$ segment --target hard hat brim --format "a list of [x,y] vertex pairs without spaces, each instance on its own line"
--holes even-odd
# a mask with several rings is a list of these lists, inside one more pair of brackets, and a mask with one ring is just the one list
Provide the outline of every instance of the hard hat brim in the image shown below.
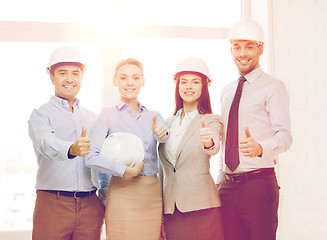
[[82,71],[85,69],[85,65],[79,62],[60,62],[53,64],[53,65],[46,68],[47,73],[50,74],[54,72],[54,71],[57,67],[70,65],[71,66],[75,66],[79,67]]
[[179,78],[183,75],[188,74],[193,74],[198,76],[202,78],[200,79],[206,79],[208,84],[208,86],[210,86],[212,81],[204,74],[196,71],[179,71],[181,72],[177,72],[174,76],[174,78],[175,84]]

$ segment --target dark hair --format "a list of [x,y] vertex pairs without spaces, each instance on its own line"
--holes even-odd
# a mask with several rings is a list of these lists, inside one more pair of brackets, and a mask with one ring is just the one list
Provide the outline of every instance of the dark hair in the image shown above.
[[[212,112],[211,104],[210,100],[210,96],[208,88],[208,81],[206,76],[202,74],[195,72],[190,73],[199,76],[201,79],[202,84],[202,88],[201,95],[198,100],[198,110],[200,114],[211,114]],[[177,112],[177,111],[183,108],[183,101],[179,93],[179,87],[180,77],[183,75],[179,75],[176,79],[175,96],[175,109],[174,116]]]
[[83,73],[84,68],[85,68],[84,64],[83,64],[76,62],[60,62],[58,63],[57,63],[51,66],[49,70],[51,75],[54,75],[54,72],[56,68],[62,66],[71,65],[79,67]]

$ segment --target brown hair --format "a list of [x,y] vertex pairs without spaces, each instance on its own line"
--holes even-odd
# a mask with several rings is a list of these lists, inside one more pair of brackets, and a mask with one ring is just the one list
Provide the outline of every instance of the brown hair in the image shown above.
[[[200,114],[211,114],[212,112],[211,104],[210,100],[210,96],[209,92],[208,87],[207,77],[201,74],[199,74],[196,72],[191,73],[198,76],[201,78],[202,85],[202,89],[200,98],[198,100],[198,110]],[[181,75],[177,77],[175,92],[175,109],[174,116],[177,112],[177,111],[183,108],[183,101],[179,93],[179,84]]]

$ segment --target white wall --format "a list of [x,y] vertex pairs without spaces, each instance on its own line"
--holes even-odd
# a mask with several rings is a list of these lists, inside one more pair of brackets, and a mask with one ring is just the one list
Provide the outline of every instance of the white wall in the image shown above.
[[273,4],[274,70],[274,75],[284,81],[287,85],[290,92],[292,129],[294,141],[290,151],[281,155],[279,163],[279,181],[281,188],[280,217],[278,236],[278,240],[305,240],[309,239],[322,240],[327,239],[327,160],[326,156],[327,138],[327,100],[327,0],[271,0]]

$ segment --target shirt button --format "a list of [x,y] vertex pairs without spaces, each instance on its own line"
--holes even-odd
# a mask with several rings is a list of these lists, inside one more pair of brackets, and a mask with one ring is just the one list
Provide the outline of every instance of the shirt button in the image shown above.
[[173,171],[174,171],[175,174],[176,171],[175,167]]

